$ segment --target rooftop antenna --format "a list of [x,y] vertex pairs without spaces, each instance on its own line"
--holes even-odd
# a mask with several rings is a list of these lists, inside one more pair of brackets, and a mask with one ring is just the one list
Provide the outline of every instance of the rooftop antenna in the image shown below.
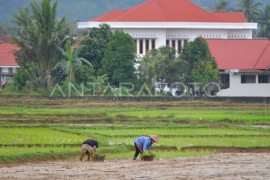
[[221,5],[213,5],[209,7],[210,10],[214,12],[225,12],[229,9],[225,6]]

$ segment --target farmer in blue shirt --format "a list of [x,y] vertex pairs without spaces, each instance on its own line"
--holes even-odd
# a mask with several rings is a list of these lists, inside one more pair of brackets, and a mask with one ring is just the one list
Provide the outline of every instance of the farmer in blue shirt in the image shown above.
[[137,160],[136,159],[139,154],[139,153],[144,154],[145,154],[146,149],[148,149],[149,153],[152,153],[151,147],[152,149],[152,145],[154,142],[158,143],[158,136],[156,135],[150,135],[150,137],[147,137],[143,136],[136,139],[134,143],[135,147],[135,154],[133,160]]

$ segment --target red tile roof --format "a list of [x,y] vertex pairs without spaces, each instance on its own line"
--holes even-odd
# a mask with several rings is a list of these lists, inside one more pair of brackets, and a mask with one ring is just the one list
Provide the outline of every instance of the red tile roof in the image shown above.
[[260,40],[256,39],[236,40],[229,40],[225,39],[213,40],[208,39],[207,41],[209,45],[210,50],[212,54],[216,59],[219,69],[265,69],[270,66],[270,41],[266,39]]
[[211,13],[214,15],[225,22],[232,22],[247,23],[247,21],[243,13],[241,12],[230,12],[232,13],[224,12],[220,12],[216,13]]
[[211,13],[205,10],[193,3],[188,0],[150,0],[126,10],[112,11],[90,21],[95,22],[230,22],[234,23],[239,22],[247,22],[244,17],[243,13]]
[[258,60],[255,66],[254,65],[254,69],[265,69],[270,66],[270,42],[269,45],[267,45],[262,54]]
[[7,36],[1,33],[0,34],[0,44],[6,43],[10,42],[10,38]]
[[18,66],[18,65],[15,60],[15,58],[12,52],[14,50],[19,50],[19,48],[14,45],[8,44],[0,44],[0,66]]

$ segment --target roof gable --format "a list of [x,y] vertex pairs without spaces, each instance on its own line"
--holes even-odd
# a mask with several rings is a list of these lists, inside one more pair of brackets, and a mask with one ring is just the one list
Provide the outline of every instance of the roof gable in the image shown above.
[[6,43],[10,42],[10,38],[5,35],[1,33],[0,34],[0,44]]
[[151,0],[144,4],[140,6],[137,6],[137,8],[134,8],[130,10],[126,13],[121,16],[120,16],[113,21],[120,22],[161,22],[166,21],[160,9],[157,5],[156,1]]
[[162,11],[165,15],[165,9],[171,16],[175,18],[174,19],[170,18],[170,17],[166,16],[166,21],[169,22],[217,22],[222,22],[222,20],[221,20],[207,11],[193,3],[188,0],[156,0],[156,1],[162,9]]
[[15,60],[15,58],[12,52],[13,50],[17,50],[21,49],[16,46],[11,44],[0,44],[0,66],[18,66],[18,65]]
[[188,0],[150,0],[126,10],[122,11],[112,11],[108,13],[96,18],[90,21],[101,22],[246,22],[243,13],[211,13],[207,11],[193,3]]

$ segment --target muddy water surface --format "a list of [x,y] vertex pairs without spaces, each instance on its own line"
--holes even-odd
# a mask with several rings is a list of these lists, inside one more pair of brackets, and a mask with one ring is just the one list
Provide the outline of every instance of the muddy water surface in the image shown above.
[[62,180],[67,179],[77,180],[82,179],[93,179],[97,180],[110,179],[166,179],[196,179],[200,180],[219,179],[227,180],[236,179],[251,179],[249,180],[265,179],[270,180],[270,154],[247,154],[217,154],[200,157],[185,158],[181,158],[173,160],[164,160],[160,159],[152,162],[144,162],[139,160],[135,161],[131,160],[117,160],[107,161],[103,163],[72,161],[50,161],[46,162],[30,163],[19,165],[5,166],[1,166],[0,171],[0,179],[3,180],[20,179],[24,180],[33,179],[45,179],[43,180],[60,179]]

